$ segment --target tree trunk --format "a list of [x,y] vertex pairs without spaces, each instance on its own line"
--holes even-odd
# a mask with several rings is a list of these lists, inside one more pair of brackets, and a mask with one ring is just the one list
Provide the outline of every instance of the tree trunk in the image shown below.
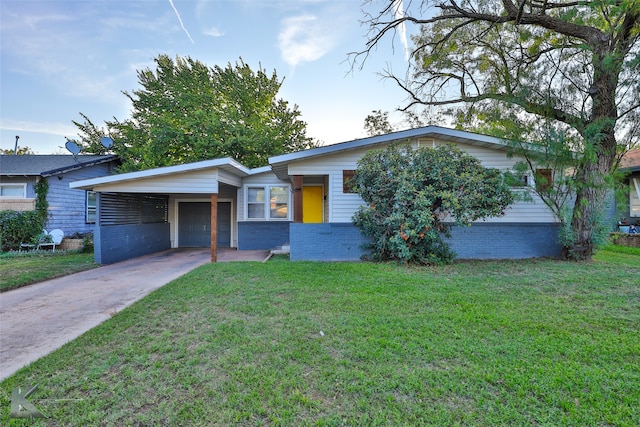
[[[615,154],[598,154],[594,160],[585,159],[583,165],[579,168],[576,178],[578,185],[576,192],[576,198],[571,223],[572,235],[565,247],[564,254],[566,258],[578,260],[591,260],[595,248],[596,240],[602,224],[605,200],[608,189],[606,178],[609,174],[615,158]],[[615,148],[615,138],[613,133],[609,139],[613,139]]]
[[606,59],[625,57],[609,51],[610,47],[605,42],[594,48],[593,64],[594,68],[593,76],[591,120],[587,122],[581,134],[585,142],[585,149],[576,177],[577,188],[575,205],[571,222],[573,234],[570,239],[571,245],[565,248],[567,258],[591,260],[598,235],[601,231],[607,189],[607,177],[610,173],[616,156],[617,144],[615,133],[615,126],[617,119],[617,106],[615,100],[615,94],[622,65],[621,61],[606,61]]

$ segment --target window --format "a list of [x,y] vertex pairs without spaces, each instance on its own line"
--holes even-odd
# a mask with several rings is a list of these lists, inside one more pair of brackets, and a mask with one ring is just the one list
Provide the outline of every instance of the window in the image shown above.
[[630,193],[629,191],[630,199],[630,217],[640,217],[640,178],[635,178],[635,177],[630,180]]
[[26,184],[0,184],[0,197],[17,198],[26,198]]
[[343,170],[343,193],[353,193],[355,192],[352,187],[352,181],[354,177],[355,173],[355,170]]
[[288,187],[277,187],[273,186],[275,187],[270,187],[270,219],[286,219],[288,216],[288,204],[289,194]]
[[536,183],[536,189],[540,192],[546,192],[550,190],[553,181],[551,169],[536,169],[535,179]]
[[86,223],[95,223],[96,221],[97,206],[96,199],[96,193],[92,191],[86,191]]
[[265,187],[249,187],[247,190],[247,218],[252,219],[264,219],[265,215],[265,209],[264,205],[265,199]]
[[246,187],[246,205],[247,219],[278,220],[285,220],[289,218],[289,213],[290,195],[289,186],[271,185],[266,185],[262,186],[252,186]]
[[504,175],[506,183],[511,187],[517,188],[526,187],[528,186],[528,175],[519,173],[505,172]]

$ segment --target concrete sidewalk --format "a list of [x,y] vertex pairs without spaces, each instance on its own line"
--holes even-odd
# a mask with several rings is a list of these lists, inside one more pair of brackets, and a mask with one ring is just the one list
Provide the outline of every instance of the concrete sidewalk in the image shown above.
[[[5,292],[0,294],[0,379],[4,379],[23,367],[67,343],[163,285],[210,261],[210,250],[206,248],[190,248],[186,249],[174,249],[113,264]],[[268,257],[269,251],[229,251],[218,253],[219,262],[240,260],[263,261]]]

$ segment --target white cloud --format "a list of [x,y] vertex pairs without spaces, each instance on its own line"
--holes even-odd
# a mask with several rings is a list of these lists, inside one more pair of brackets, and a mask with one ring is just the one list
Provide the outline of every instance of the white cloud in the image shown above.
[[8,119],[4,118],[0,118],[0,128],[4,131],[10,130],[20,132],[20,131],[29,132],[43,133],[64,136],[72,137],[78,132],[78,128],[71,124],[51,122],[38,122]]
[[215,27],[212,27],[208,29],[203,31],[203,34],[208,36],[215,37],[220,37],[224,35],[224,32]]
[[278,38],[280,52],[283,60],[294,67],[300,63],[305,62],[309,62],[317,60],[329,52],[334,46],[336,42],[335,38],[328,24],[321,21],[316,17],[311,15],[303,15],[284,19],[282,22],[283,27]]

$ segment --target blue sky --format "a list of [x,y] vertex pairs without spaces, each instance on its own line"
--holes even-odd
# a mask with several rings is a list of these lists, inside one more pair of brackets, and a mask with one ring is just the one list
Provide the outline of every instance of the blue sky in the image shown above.
[[[80,111],[98,125],[113,118],[123,119],[129,116],[130,107],[127,98],[120,92],[138,89],[136,70],[154,66],[153,59],[160,54],[188,56],[210,65],[224,66],[242,59],[256,71],[260,65],[270,73],[275,69],[279,78],[285,81],[278,96],[299,107],[310,137],[328,144],[364,137],[364,119],[374,109],[393,112],[406,98],[394,82],[380,78],[380,72],[389,67],[403,75],[407,66],[401,35],[385,39],[360,68],[352,70],[347,53],[364,49],[367,29],[359,23],[364,17],[361,0],[316,1],[312,0],[227,0],[61,1],[1,0],[0,8],[0,148],[13,149],[16,135],[20,135],[19,146],[30,146],[37,154],[64,153],[65,137],[77,137],[77,131],[71,120],[81,121]],[[399,115],[392,115],[392,121],[399,120]]]

